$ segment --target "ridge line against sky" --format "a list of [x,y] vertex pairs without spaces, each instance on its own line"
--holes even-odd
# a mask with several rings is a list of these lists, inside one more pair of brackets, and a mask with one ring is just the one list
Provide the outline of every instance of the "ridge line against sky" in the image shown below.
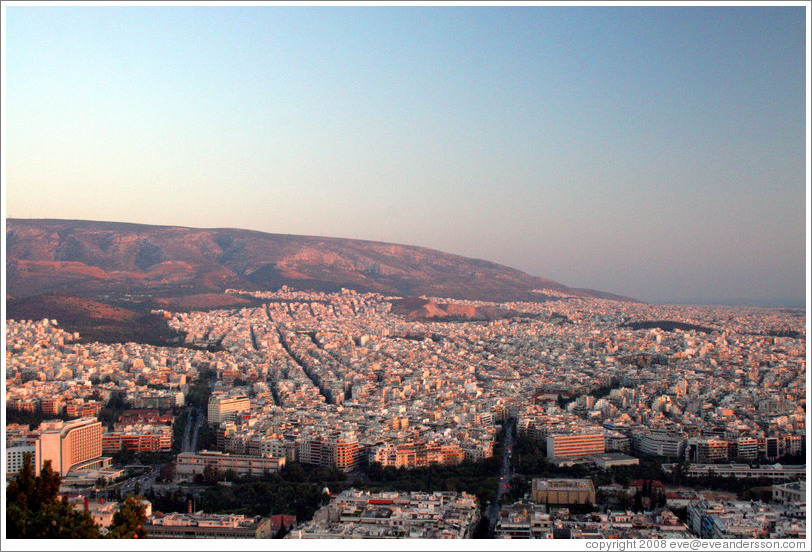
[[343,237],[414,245],[495,262],[574,287],[597,289],[654,302],[725,303],[802,307],[808,300],[809,179],[808,146],[809,13],[806,3],[777,6],[686,6],[378,7],[24,6],[4,2],[4,216],[122,221],[197,227],[231,227],[278,233]]

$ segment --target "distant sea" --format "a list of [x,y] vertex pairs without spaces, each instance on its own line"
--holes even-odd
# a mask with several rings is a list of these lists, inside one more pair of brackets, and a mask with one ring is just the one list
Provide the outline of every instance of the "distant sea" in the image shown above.
[[687,305],[710,306],[716,305],[725,306],[757,307],[766,308],[775,308],[805,311],[806,309],[805,301],[798,302],[797,300],[782,300],[778,299],[774,300],[744,299],[732,298],[730,299],[719,299],[709,300],[705,299],[676,301],[669,301],[668,304]]

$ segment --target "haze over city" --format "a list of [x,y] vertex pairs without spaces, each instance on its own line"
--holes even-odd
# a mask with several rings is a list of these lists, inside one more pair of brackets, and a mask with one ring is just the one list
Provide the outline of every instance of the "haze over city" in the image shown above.
[[421,246],[500,263],[571,286],[597,289],[654,303],[722,303],[799,307],[805,305],[809,175],[806,160],[808,14],[802,6],[511,6],[426,7],[410,6],[22,6],[4,5],[5,217],[87,219],[354,238]]

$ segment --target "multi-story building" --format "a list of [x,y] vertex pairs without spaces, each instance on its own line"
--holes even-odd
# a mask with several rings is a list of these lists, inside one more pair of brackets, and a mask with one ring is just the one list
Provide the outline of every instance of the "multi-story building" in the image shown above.
[[204,450],[197,453],[180,453],[177,457],[176,475],[190,477],[202,473],[207,466],[211,466],[220,473],[233,469],[238,475],[248,475],[261,476],[267,473],[274,473],[285,465],[285,458],[271,457],[262,457],[243,455],[233,455],[217,451],[208,451]]
[[209,398],[207,413],[207,419],[209,424],[217,425],[226,419],[227,415],[233,413],[250,411],[251,405],[249,398],[243,395],[240,395],[231,397],[219,395],[214,395]]
[[555,433],[546,435],[547,458],[560,457],[572,457],[605,453],[605,438],[603,433]]
[[559,504],[563,505],[572,504],[581,504],[594,503],[595,499],[595,490],[594,485],[591,479],[544,479],[536,478],[532,480],[531,495],[533,501],[538,504]]
[[494,538],[505,539],[542,539],[553,538],[553,521],[545,505],[519,502],[511,505],[506,505],[501,508],[494,532]]
[[106,432],[102,435],[102,449],[104,453],[115,453],[124,450],[140,452],[171,451],[173,432],[171,426],[160,426],[142,425],[140,426],[132,426],[116,427],[116,431]]
[[333,466],[348,472],[354,470],[360,465],[362,458],[362,450],[355,435],[347,434],[327,437],[323,436],[314,436],[301,439],[298,443],[298,458],[301,463],[325,466]]
[[[744,464],[690,464],[684,474],[688,477],[699,477],[713,475],[723,477],[748,478],[766,478],[780,480],[802,478],[806,476],[806,465],[783,465],[779,464],[755,467]],[[670,473],[675,468],[675,464],[662,464],[663,472]]]
[[68,418],[87,417],[93,417],[97,416],[102,407],[101,403],[97,401],[85,401],[81,399],[75,399],[67,402],[65,406],[65,413]]
[[[114,515],[120,510],[121,503],[116,501],[112,501],[101,498],[90,498],[86,496],[67,496],[67,502],[77,510],[82,510],[88,513],[96,524],[100,527],[103,535],[107,533],[107,528],[111,526]],[[144,499],[139,501],[144,507],[145,516],[149,517],[152,516],[152,505],[150,501]]]
[[686,439],[681,435],[672,433],[658,432],[646,432],[633,435],[632,442],[633,449],[639,453],[648,456],[658,456],[665,457],[682,458],[684,454],[686,443]]
[[296,462],[298,458],[297,444],[295,442],[286,440],[278,437],[269,437],[258,435],[254,435],[248,441],[248,448],[247,453],[252,456],[266,456],[283,457],[289,462]]
[[741,437],[730,443],[734,446],[730,447],[731,454],[728,455],[731,460],[740,459],[748,461],[755,461],[758,457],[758,439],[751,437]]
[[270,518],[257,516],[251,517],[234,514],[214,514],[168,513],[153,516],[144,526],[147,532],[147,538],[210,538],[261,539],[272,538]]
[[19,473],[25,462],[26,455],[31,455],[28,457],[30,463],[34,468],[34,472],[38,475],[41,464],[39,456],[39,447],[36,439],[30,440],[18,439],[6,446],[6,478],[12,477]]
[[372,457],[374,461],[386,466],[409,468],[424,467],[437,464],[456,464],[465,460],[465,453],[459,445],[451,444],[426,443],[421,441],[411,441],[403,443],[392,443],[379,446]]
[[701,501],[688,506],[688,522],[693,532],[701,538],[720,539],[765,538],[769,537],[765,516],[760,516],[757,512],[753,512],[749,504],[745,508],[744,503],[726,503],[706,501]]
[[71,468],[81,465],[89,468],[93,460],[101,461],[102,451],[102,424],[95,417],[89,417],[68,421],[54,420],[41,423],[38,444],[40,450],[39,457],[42,463],[50,459],[52,469],[64,477]]
[[791,482],[779,485],[772,485],[772,498],[774,502],[805,504],[806,502],[806,480]]
[[290,533],[288,538],[471,538],[480,519],[479,505],[476,497],[465,493],[437,492],[432,493],[416,492],[411,493],[395,492],[374,493],[349,489],[340,494],[327,505],[318,510],[310,522]]
[[710,438],[698,438],[692,437],[687,440],[685,455],[689,462],[704,463],[725,462],[729,460],[729,452],[728,441],[720,439]]
[[40,407],[44,416],[59,416],[65,409],[65,400],[60,396],[43,396],[40,402]]

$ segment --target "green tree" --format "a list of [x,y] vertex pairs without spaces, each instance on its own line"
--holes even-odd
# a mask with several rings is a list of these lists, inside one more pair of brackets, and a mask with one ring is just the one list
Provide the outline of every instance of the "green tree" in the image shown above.
[[204,468],[202,472],[202,477],[204,482],[208,484],[212,484],[218,482],[220,478],[219,477],[218,470],[211,464],[207,464]]
[[6,512],[7,538],[99,538],[99,529],[87,512],[74,509],[66,500],[58,501],[58,492],[61,478],[59,474],[53,471],[50,461],[46,461],[39,476],[35,477],[30,455],[26,455],[23,466],[18,474],[8,485],[6,491],[7,507]]
[[145,504],[143,504],[133,496],[129,496],[121,505],[118,511],[114,514],[108,535],[108,538],[143,538],[147,535],[144,526],[147,520]]

